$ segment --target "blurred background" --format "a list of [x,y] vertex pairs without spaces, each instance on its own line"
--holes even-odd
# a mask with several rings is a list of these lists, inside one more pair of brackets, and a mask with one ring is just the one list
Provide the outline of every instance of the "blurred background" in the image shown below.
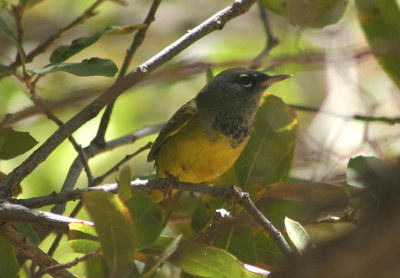
[[[385,159],[397,158],[400,151],[400,128],[386,123],[358,121],[351,118],[355,115],[394,117],[399,115],[400,98],[399,91],[383,70],[373,55],[361,29],[353,1],[349,1],[339,22],[321,28],[304,28],[290,23],[287,19],[272,12],[267,13],[272,34],[280,42],[261,60],[259,69],[272,74],[294,74],[293,78],[273,86],[267,92],[280,97],[288,104],[298,105],[299,129],[296,151],[291,174],[292,178],[317,181],[338,182],[344,179],[345,171],[349,157],[361,154],[372,155]],[[229,67],[238,66],[248,67],[266,46],[267,40],[258,5],[254,5],[249,12],[227,23],[222,30],[214,32],[190,47],[171,61],[155,71],[148,78],[118,98],[106,136],[107,140],[114,139],[149,125],[165,122],[183,104],[195,96],[207,81],[206,72],[208,67],[215,74]],[[132,70],[206,19],[232,2],[227,0],[198,1],[194,0],[169,0],[163,1],[141,47],[133,59],[130,68]],[[78,77],[62,72],[55,72],[44,77],[37,83],[37,92],[46,99],[53,100],[79,96],[78,101],[67,101],[54,113],[64,121],[69,119],[114,81],[111,77]],[[101,31],[108,26],[138,24],[143,20],[152,1],[136,0],[127,0],[125,7],[112,1],[106,1],[97,9],[98,14],[68,33],[51,48],[28,65],[27,69],[39,69],[48,64],[51,52],[58,46],[69,43],[74,39]],[[81,14],[94,1],[56,1],[46,0],[27,10],[24,17],[24,47],[27,53],[40,42]],[[22,198],[39,196],[59,191],[76,153],[70,142],[66,141],[22,182]],[[120,68],[133,35],[103,36],[100,41],[71,58],[68,62],[78,62],[85,58],[96,57],[111,59]],[[33,104],[23,84],[13,77],[0,79],[0,117],[26,109]],[[154,139],[155,134],[91,159],[90,164],[94,176],[101,175],[121,159]],[[17,131],[28,131],[41,144],[58,128],[43,115],[35,115],[12,125]],[[96,133],[100,117],[98,116],[73,134],[77,142],[83,146],[88,145]],[[131,160],[129,165],[136,176],[147,176],[154,173],[153,165],[146,162],[147,151]],[[0,37],[0,63],[7,65],[15,60],[15,47],[4,37]],[[16,158],[0,162],[0,171],[8,173],[26,159],[31,151]],[[70,247],[65,243],[56,251],[55,258],[64,261],[69,260],[65,256],[73,256],[73,252],[65,252]],[[14,28],[10,14],[0,9],[0,16]],[[84,172],[77,183],[77,187],[87,187],[87,179]],[[107,177],[103,183],[113,183],[118,174]],[[43,243],[43,248],[53,240],[50,236]],[[83,210],[78,217],[85,217]]]

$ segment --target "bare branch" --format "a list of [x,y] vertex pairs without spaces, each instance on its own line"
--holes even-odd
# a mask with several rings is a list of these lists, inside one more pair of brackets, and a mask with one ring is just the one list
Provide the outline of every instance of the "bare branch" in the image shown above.
[[91,252],[81,257],[79,257],[70,262],[65,263],[56,265],[50,266],[37,272],[35,276],[35,278],[39,278],[43,276],[44,274],[48,273],[53,272],[56,270],[60,270],[70,268],[76,265],[81,262],[87,261],[92,258],[100,254],[102,250],[98,249],[96,250]]
[[[54,265],[58,265],[58,262],[49,256],[45,253],[33,243],[22,233],[15,229],[11,224],[7,223],[2,223],[0,226],[0,234],[10,242],[13,244],[16,249],[38,266],[46,268]],[[56,277],[69,278],[77,276],[64,269],[56,269],[48,272],[51,276]]]
[[107,89],[96,99],[84,108],[61,127],[52,135],[34,152],[23,162],[3,179],[0,183],[0,194],[10,196],[12,190],[15,185],[19,183],[50,155],[65,139],[86,122],[94,118],[105,106],[113,101],[124,92],[132,87],[147,76],[151,72],[177,55],[192,44],[203,37],[216,30],[223,28],[224,24],[233,18],[247,12],[250,7],[255,4],[256,0],[236,0],[233,4],[222,10],[217,13],[193,29],[189,31],[179,39],[164,49],[130,73],[125,77]]
[[36,211],[23,206],[17,204],[3,203],[0,207],[0,222],[30,223],[34,225],[44,226],[64,232],[68,231],[68,224],[76,222],[84,222],[92,225],[92,223],[88,221],[80,220],[48,212]]

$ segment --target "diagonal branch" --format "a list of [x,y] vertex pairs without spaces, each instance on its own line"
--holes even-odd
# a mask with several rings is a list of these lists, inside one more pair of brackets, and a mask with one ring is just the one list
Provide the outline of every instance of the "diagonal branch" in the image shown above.
[[[5,238],[12,244],[14,245],[15,249],[23,254],[26,258],[30,259],[33,263],[41,267],[47,268],[51,266],[58,265],[58,262],[44,252],[27,238],[26,235],[20,232],[9,223],[0,223],[0,234]],[[72,273],[65,269],[56,269],[48,272],[51,276],[56,277],[68,278],[75,277]]]
[[220,11],[193,29],[189,31],[179,39],[164,49],[131,72],[125,77],[105,90],[102,94],[79,112],[54,133],[34,152],[23,162],[3,179],[0,183],[0,195],[10,196],[12,190],[15,185],[19,183],[37,167],[41,163],[70,135],[85,123],[97,116],[100,111],[108,104],[115,100],[121,94],[132,87],[145,78],[148,74],[180,53],[192,44],[215,30],[222,29],[225,23],[234,18],[247,12],[251,6],[257,2],[256,0],[236,0],[233,4]]

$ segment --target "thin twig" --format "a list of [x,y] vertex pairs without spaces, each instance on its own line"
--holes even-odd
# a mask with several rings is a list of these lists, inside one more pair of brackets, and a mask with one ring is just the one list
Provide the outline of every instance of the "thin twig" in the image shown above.
[[146,150],[150,149],[150,148],[152,144],[153,143],[149,142],[144,146],[143,146],[133,153],[131,154],[126,155],[125,157],[113,166],[107,171],[102,175],[94,179],[94,185],[100,184],[105,178],[111,174],[116,171],[118,171],[121,166],[132,158],[136,156],[142,152]]
[[[134,37],[130,47],[128,50],[122,65],[121,69],[117,78],[117,82],[125,76],[132,59],[137,50],[144,40],[147,31],[150,25],[155,19],[155,15],[161,1],[162,0],[154,0],[143,23],[147,26],[137,31]],[[113,103],[108,104],[100,121],[97,133],[95,137],[92,141],[94,144],[98,144],[100,146],[104,146],[105,136],[106,130],[108,126],[115,101],[111,102]]]
[[[9,223],[0,223],[0,234],[6,239],[20,252],[27,258],[32,261],[32,263],[45,268],[55,265],[58,265],[58,262],[44,252],[27,238],[25,234],[24,234],[19,231]],[[77,277],[65,269],[55,269],[57,270],[52,270],[48,273],[54,277],[69,278]]]
[[85,123],[98,115],[98,114],[105,106],[113,101],[120,95],[143,79],[151,72],[171,59],[180,53],[195,42],[214,31],[223,28],[224,24],[234,18],[247,12],[251,6],[257,2],[256,0],[236,0],[233,4],[220,11],[193,29],[187,32],[179,39],[164,49],[131,72],[125,77],[107,89],[97,98],[74,116],[49,137],[42,145],[0,182],[0,194],[4,196],[9,197],[14,186],[19,183],[50,155],[65,139]]
[[[27,63],[32,62],[34,58],[44,52],[57,40],[64,34],[68,31],[79,25],[83,23],[88,19],[92,17],[96,14],[95,9],[105,0],[97,0],[87,9],[83,13],[83,14],[78,17],[69,24],[63,28],[59,30],[54,34],[41,43],[30,52],[26,57],[25,62]],[[21,65],[21,59],[17,59],[8,66],[15,68]]]
[[261,18],[266,35],[266,44],[262,52],[253,59],[251,63],[251,68],[259,68],[262,64],[262,60],[269,55],[269,54],[273,48],[277,45],[278,45],[279,41],[273,34],[269,22],[267,13],[265,7],[264,8],[262,4],[259,0],[258,5],[258,6],[260,13],[260,18]]
[[315,112],[324,114],[344,119],[349,120],[353,119],[354,120],[362,121],[367,122],[380,122],[392,125],[400,123],[400,116],[396,117],[380,117],[361,115],[357,114],[353,115],[343,115],[333,112],[329,111],[321,110],[318,108],[299,105],[290,104],[291,105],[288,105],[294,109],[309,112]]
[[76,258],[72,261],[65,263],[55,265],[42,269],[36,273],[35,278],[39,278],[48,273],[53,272],[57,270],[61,270],[73,267],[74,266],[81,262],[87,261],[92,258],[100,254],[101,253],[101,249],[97,249],[97,250],[91,252],[81,257]]

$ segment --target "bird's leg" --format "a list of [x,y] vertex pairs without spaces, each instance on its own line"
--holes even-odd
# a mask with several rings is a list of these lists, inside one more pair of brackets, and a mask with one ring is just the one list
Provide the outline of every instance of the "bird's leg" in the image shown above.
[[179,186],[179,178],[167,172],[166,175],[166,185],[163,194],[165,199],[172,196],[173,190],[175,186]]

